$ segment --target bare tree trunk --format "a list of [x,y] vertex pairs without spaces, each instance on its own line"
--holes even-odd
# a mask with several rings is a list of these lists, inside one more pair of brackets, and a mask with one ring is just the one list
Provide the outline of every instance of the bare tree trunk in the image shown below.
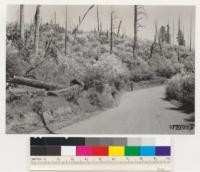
[[[180,22],[181,24],[180,17],[179,15],[178,24],[178,34],[181,29],[181,25]],[[178,46],[180,46],[180,40],[179,39],[181,38],[178,38],[177,42],[178,40]]]
[[38,50],[39,38],[39,34],[40,20],[40,9],[41,5],[37,5],[36,9],[35,18],[35,37],[34,41],[35,53],[36,57],[38,54]]
[[[185,39],[185,30],[183,25],[183,36]],[[187,42],[186,44],[186,39],[185,41],[185,45],[183,46],[186,46]]]
[[81,16],[79,16],[79,26],[81,22]]
[[97,4],[97,29],[99,34],[100,32],[100,27],[99,14],[99,9]]
[[24,5],[20,5],[20,37],[22,42],[24,42]]
[[189,50],[191,53],[192,47],[192,18],[191,16],[190,27],[190,32],[189,45]]
[[133,50],[133,58],[136,58],[136,54],[137,40],[137,33],[138,19],[137,5],[134,5],[134,35]]
[[162,56],[163,55],[162,50],[162,45],[159,35],[158,30],[157,23],[155,23],[155,29],[158,41],[158,43],[160,50],[159,55]]
[[102,33],[102,23],[100,21],[100,33]]
[[56,26],[57,22],[57,19],[56,10],[54,13],[54,23]]
[[122,20],[120,20],[118,27],[117,38],[119,35],[121,26]]
[[112,54],[113,48],[113,12],[112,10],[110,16],[111,14],[110,18],[111,16],[110,21],[111,19],[110,24],[110,54]]
[[67,20],[68,16],[67,15],[67,5],[66,7],[66,15],[65,28],[65,56],[67,53],[67,45],[68,37],[68,33],[67,24],[68,26]]
[[173,46],[174,44],[174,19],[173,22],[173,36],[172,34],[173,40]]
[[177,51],[178,57],[178,63],[180,60],[180,46],[178,44],[178,51],[177,49],[178,53]]
[[14,78],[8,81],[9,82],[17,84],[29,86],[42,89],[49,90],[53,90],[62,89],[66,87],[64,86],[56,85],[51,83],[47,83],[43,81],[38,81],[40,80],[33,79],[22,77],[15,76]]
[[91,5],[84,14],[82,18],[78,17],[80,18],[80,22],[79,23],[76,27],[73,32],[74,36],[71,48],[72,51],[72,48],[74,45],[76,38],[78,30],[80,26],[86,17],[87,15],[94,6],[95,5]]
[[149,59],[151,59],[153,54],[154,49],[157,43],[158,32],[157,31],[157,24],[155,21],[155,30],[154,41],[151,46],[150,51]]

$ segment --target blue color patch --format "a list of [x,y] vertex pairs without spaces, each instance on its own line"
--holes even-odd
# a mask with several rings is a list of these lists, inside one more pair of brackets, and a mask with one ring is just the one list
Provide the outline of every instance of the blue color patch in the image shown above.
[[140,149],[140,156],[155,156],[155,146],[141,146]]

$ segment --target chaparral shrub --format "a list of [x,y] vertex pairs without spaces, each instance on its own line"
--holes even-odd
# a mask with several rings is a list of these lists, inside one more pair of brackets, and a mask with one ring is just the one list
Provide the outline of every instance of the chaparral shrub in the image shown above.
[[183,74],[179,74],[175,76],[171,79],[168,82],[166,90],[166,98],[168,99],[172,99],[180,101],[184,106],[190,108],[194,109],[194,105],[195,99],[194,101],[195,87],[195,82],[194,73],[189,73],[185,74],[185,73]]

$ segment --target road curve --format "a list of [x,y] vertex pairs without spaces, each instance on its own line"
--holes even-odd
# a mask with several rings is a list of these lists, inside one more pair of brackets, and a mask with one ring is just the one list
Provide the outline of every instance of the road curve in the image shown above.
[[63,128],[55,133],[72,134],[193,134],[195,130],[180,130],[170,129],[169,125],[189,125],[184,119],[188,117],[188,115],[180,111],[176,110],[176,106],[165,100],[164,101],[165,93],[165,86],[159,86],[157,87],[148,88],[144,89],[136,90],[132,92],[127,92],[122,95],[119,106],[105,111],[100,114]]

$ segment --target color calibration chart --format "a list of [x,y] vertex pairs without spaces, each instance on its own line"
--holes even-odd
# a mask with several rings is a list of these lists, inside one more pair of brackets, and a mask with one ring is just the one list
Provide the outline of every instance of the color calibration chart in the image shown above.
[[98,171],[109,170],[146,171],[171,171],[171,142],[170,137],[154,137],[156,138],[146,137],[141,138],[133,137],[128,138],[94,137],[71,137],[67,138],[61,137],[50,137],[34,138],[32,137],[30,141],[31,167],[31,171],[81,171],[85,170]]

